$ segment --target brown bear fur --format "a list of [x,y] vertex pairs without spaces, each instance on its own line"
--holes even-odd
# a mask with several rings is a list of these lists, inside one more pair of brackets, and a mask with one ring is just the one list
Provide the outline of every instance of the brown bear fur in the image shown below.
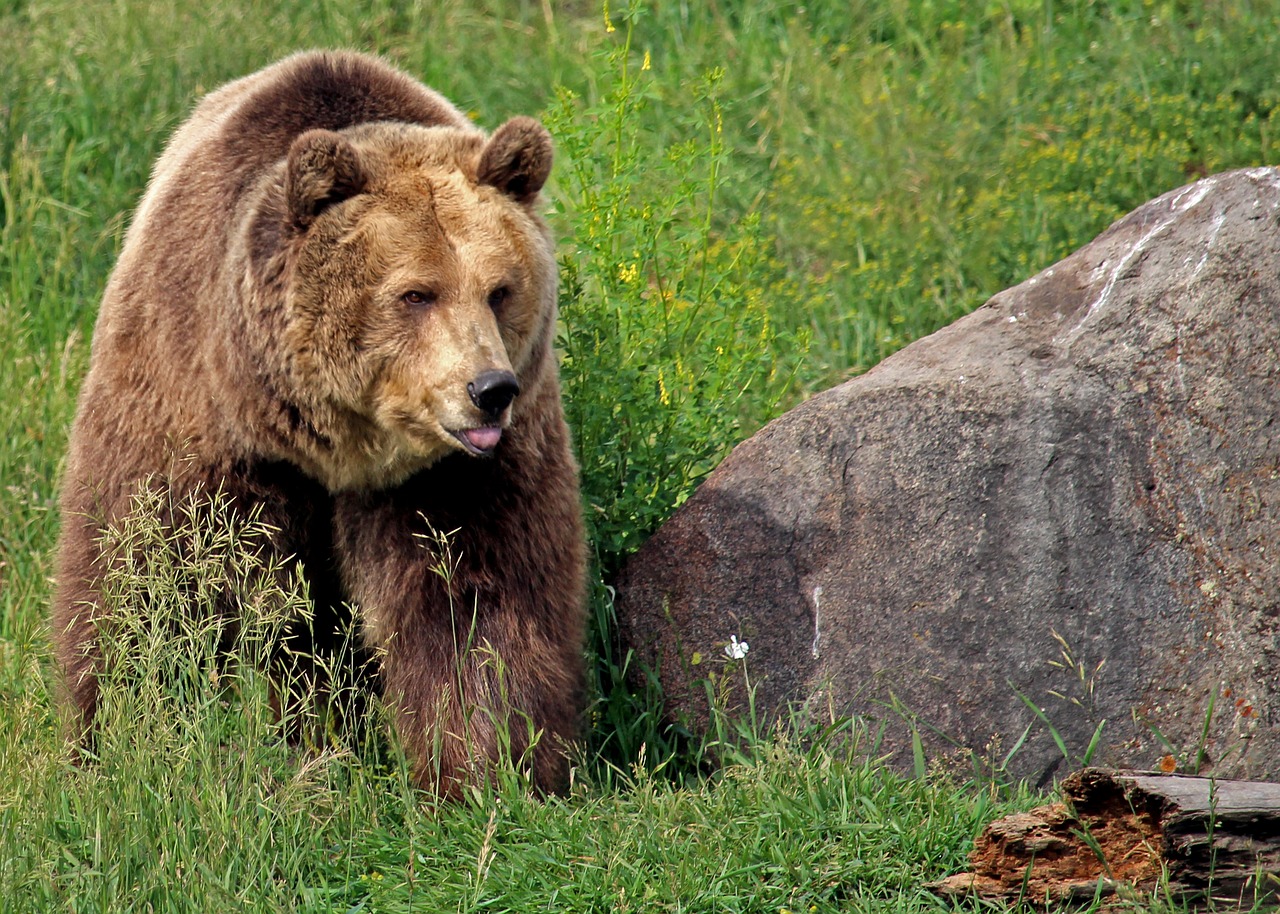
[[[351,53],[303,53],[223,87],[203,100],[160,157],[105,292],[71,440],[63,490],[53,637],[81,729],[90,732],[98,700],[101,531],[122,517],[140,486],[160,486],[177,496],[220,487],[244,513],[257,509],[276,530],[270,549],[298,560],[315,604],[314,632],[294,632],[307,649],[325,650],[353,604],[358,609],[371,684],[385,693],[421,786],[448,795],[486,776],[507,728],[516,758],[536,739],[531,761],[536,784],[553,790],[567,781],[565,743],[574,736],[581,697],[585,549],[576,473],[562,412],[552,340],[557,310],[553,243],[536,207],[551,165],[550,137],[536,120],[514,118],[488,138],[439,95],[375,59]],[[455,571],[444,580],[427,539],[431,531],[450,532]]]

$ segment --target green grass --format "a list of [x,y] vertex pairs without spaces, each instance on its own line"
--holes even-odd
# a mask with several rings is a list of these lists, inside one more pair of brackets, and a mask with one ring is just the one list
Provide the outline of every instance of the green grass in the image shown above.
[[559,159],[548,199],[561,248],[564,324],[560,342],[597,566],[605,576],[682,501],[734,443],[804,396],[855,374],[1083,244],[1138,203],[1207,172],[1271,162],[1280,9],[1269,3],[899,0],[794,4],[759,0],[624,7],[569,3],[274,0],[201,5],[139,0],[0,0],[0,909],[7,911],[405,911],[409,910],[946,911],[922,885],[956,868],[980,824],[1036,798],[931,764],[925,777],[896,776],[875,761],[875,737],[856,722],[832,722],[837,734],[768,732],[725,751],[662,724],[660,696],[627,687],[628,655],[613,639],[607,588],[596,586],[591,726],[571,797],[530,801],[517,778],[455,806],[435,810],[411,792],[394,746],[297,754],[282,748],[252,669],[230,689],[196,666],[185,703],[121,701],[96,765],[69,766],[55,715],[46,623],[59,467],[100,293],[155,155],[199,94],[301,47],[348,46],[383,52],[491,127],[513,113],[539,113],[555,130]]

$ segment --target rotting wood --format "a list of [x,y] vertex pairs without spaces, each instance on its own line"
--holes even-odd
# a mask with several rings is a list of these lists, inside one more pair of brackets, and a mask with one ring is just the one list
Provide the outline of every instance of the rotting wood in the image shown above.
[[1210,900],[1246,907],[1280,900],[1280,784],[1097,769],[1077,771],[1060,785],[1064,801],[992,822],[978,838],[970,855],[971,871],[946,878],[930,887],[945,896],[972,896],[1005,901],[1021,899],[1031,903],[1086,901],[1113,893],[1123,884],[1145,891],[1155,887],[1166,873],[1169,893],[1193,903]]

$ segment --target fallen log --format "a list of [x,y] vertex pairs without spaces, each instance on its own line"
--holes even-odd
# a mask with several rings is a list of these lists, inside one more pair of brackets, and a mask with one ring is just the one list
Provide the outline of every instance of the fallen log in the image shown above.
[[1170,895],[1194,904],[1209,901],[1247,907],[1280,900],[1280,784],[1096,769],[1077,771],[1060,785],[1064,801],[993,821],[978,838],[970,855],[971,871],[948,877],[930,887],[941,895],[1046,904],[1088,900],[1112,894],[1123,885],[1150,891],[1165,879]]

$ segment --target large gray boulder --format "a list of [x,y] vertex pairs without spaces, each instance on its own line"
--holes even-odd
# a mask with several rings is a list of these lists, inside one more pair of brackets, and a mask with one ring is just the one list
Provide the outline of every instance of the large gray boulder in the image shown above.
[[[912,732],[921,733],[931,755],[972,752],[998,766],[1030,726],[1031,733],[1010,761],[1011,772],[1042,784],[1081,760],[1104,719],[1093,762],[1150,767],[1171,754],[1181,765],[1226,775],[1280,777],[1278,622],[1280,583],[1280,171],[1257,169],[1213,176],[1143,205],[1083,249],[862,375],[805,403],[738,447],[624,569],[615,584],[623,636],[660,675],[673,712],[698,725],[706,720],[708,673],[723,686],[751,679],[757,709],[769,716],[798,707],[861,713],[884,722],[883,750],[905,765],[912,757]],[[734,665],[724,654],[733,636],[751,645],[746,660]]]

